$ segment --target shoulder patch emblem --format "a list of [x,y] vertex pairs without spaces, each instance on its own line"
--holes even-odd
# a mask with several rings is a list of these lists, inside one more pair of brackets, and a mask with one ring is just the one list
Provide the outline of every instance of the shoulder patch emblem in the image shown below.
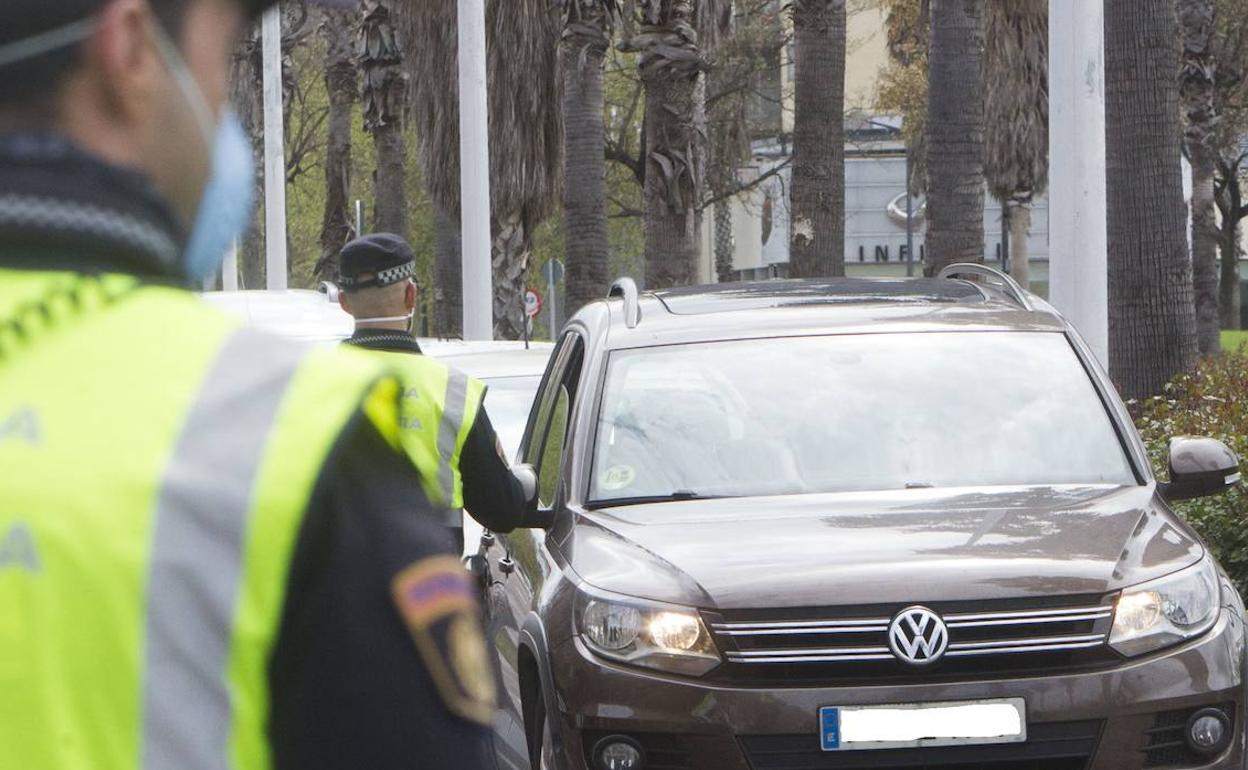
[[489,655],[489,649],[481,627],[477,599],[469,574],[454,556],[437,556],[417,562],[398,574],[392,582],[392,596],[415,642],[418,651],[448,709],[459,716],[488,726],[492,723],[496,708],[497,691]]

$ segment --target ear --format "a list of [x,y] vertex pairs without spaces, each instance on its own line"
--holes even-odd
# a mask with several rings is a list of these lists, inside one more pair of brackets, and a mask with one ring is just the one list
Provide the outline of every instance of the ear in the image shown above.
[[351,313],[346,292],[340,290],[338,294],[338,303],[342,309],[349,314]]
[[414,282],[409,282],[406,289],[405,296],[405,307],[409,312],[415,309],[417,302],[417,289]]
[[156,22],[146,4],[140,0],[117,0],[104,6],[97,31],[88,41],[84,49],[85,70],[97,74],[94,80],[102,105],[121,119],[137,123],[149,120],[154,96],[163,83],[163,65],[150,38],[152,33],[148,26]]

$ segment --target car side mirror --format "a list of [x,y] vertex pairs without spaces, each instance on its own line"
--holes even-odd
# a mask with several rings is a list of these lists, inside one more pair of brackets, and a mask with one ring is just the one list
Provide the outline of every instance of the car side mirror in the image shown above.
[[511,468],[512,474],[520,484],[522,488],[526,504],[530,508],[535,507],[538,499],[538,486],[539,480],[535,468],[529,464],[519,464]]
[[553,512],[541,510],[538,498],[539,477],[535,468],[528,464],[520,464],[512,467],[512,474],[520,483],[525,496],[526,506],[524,527],[547,529],[554,524]]
[[1169,450],[1169,481],[1160,486],[1161,493],[1167,500],[1174,501],[1192,499],[1219,494],[1236,486],[1241,480],[1239,459],[1233,451],[1222,442],[1211,438],[1191,437],[1176,437],[1171,439]]
[[339,302],[340,288],[334,283],[330,281],[323,281],[318,284],[318,292],[326,296],[328,302],[336,304]]

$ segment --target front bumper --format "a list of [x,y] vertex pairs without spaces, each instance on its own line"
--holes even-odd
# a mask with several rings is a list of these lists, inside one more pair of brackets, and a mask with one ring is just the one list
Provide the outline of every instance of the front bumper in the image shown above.
[[[1036,760],[1016,767],[1100,770],[1142,770],[1146,768],[1245,768],[1243,659],[1244,621],[1226,610],[1212,631],[1192,642],[1110,669],[1059,676],[846,688],[806,687],[789,689],[710,686],[696,680],[670,677],[610,664],[594,656],[575,638],[552,650],[566,766],[571,770],[594,770],[586,760],[595,742],[608,733],[635,736],[652,756],[650,766],[673,770],[767,770],[774,767],[842,768],[903,766],[904,755],[873,751],[823,753],[819,751],[817,713],[821,706],[963,701],[990,698],[1024,698],[1027,705],[1029,743],[1017,744],[1006,754],[957,754],[955,749],[923,749],[922,762],[932,766],[987,762],[992,767],[1011,768],[1031,750]],[[1233,709],[1236,735],[1222,756],[1199,759],[1179,751],[1148,753],[1146,748],[1167,735],[1160,727],[1182,717],[1182,713],[1214,704]]]

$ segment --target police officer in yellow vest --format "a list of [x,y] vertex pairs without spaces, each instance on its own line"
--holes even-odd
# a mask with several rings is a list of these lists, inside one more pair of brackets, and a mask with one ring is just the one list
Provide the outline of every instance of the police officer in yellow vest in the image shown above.
[[396,234],[378,233],[353,240],[342,249],[339,260],[340,304],[355,318],[356,330],[345,344],[361,349],[391,353],[390,360],[408,372],[414,382],[433,386],[428,388],[409,388],[404,398],[404,432],[414,451],[441,464],[440,484],[426,490],[432,500],[448,501],[451,509],[464,509],[485,527],[496,532],[509,532],[522,525],[530,496],[511,471],[482,402],[487,392],[483,384],[423,355],[417,340],[409,331],[416,305],[415,255],[408,243]]
[[487,747],[495,691],[471,585],[423,494],[422,482],[440,469],[402,446],[402,391],[414,384],[375,357],[339,350],[306,350],[239,328],[178,287],[207,277],[251,215],[251,149],[225,105],[231,48],[249,18],[273,0],[3,0],[0,4],[0,767],[27,770],[248,770],[328,768],[492,768]]

